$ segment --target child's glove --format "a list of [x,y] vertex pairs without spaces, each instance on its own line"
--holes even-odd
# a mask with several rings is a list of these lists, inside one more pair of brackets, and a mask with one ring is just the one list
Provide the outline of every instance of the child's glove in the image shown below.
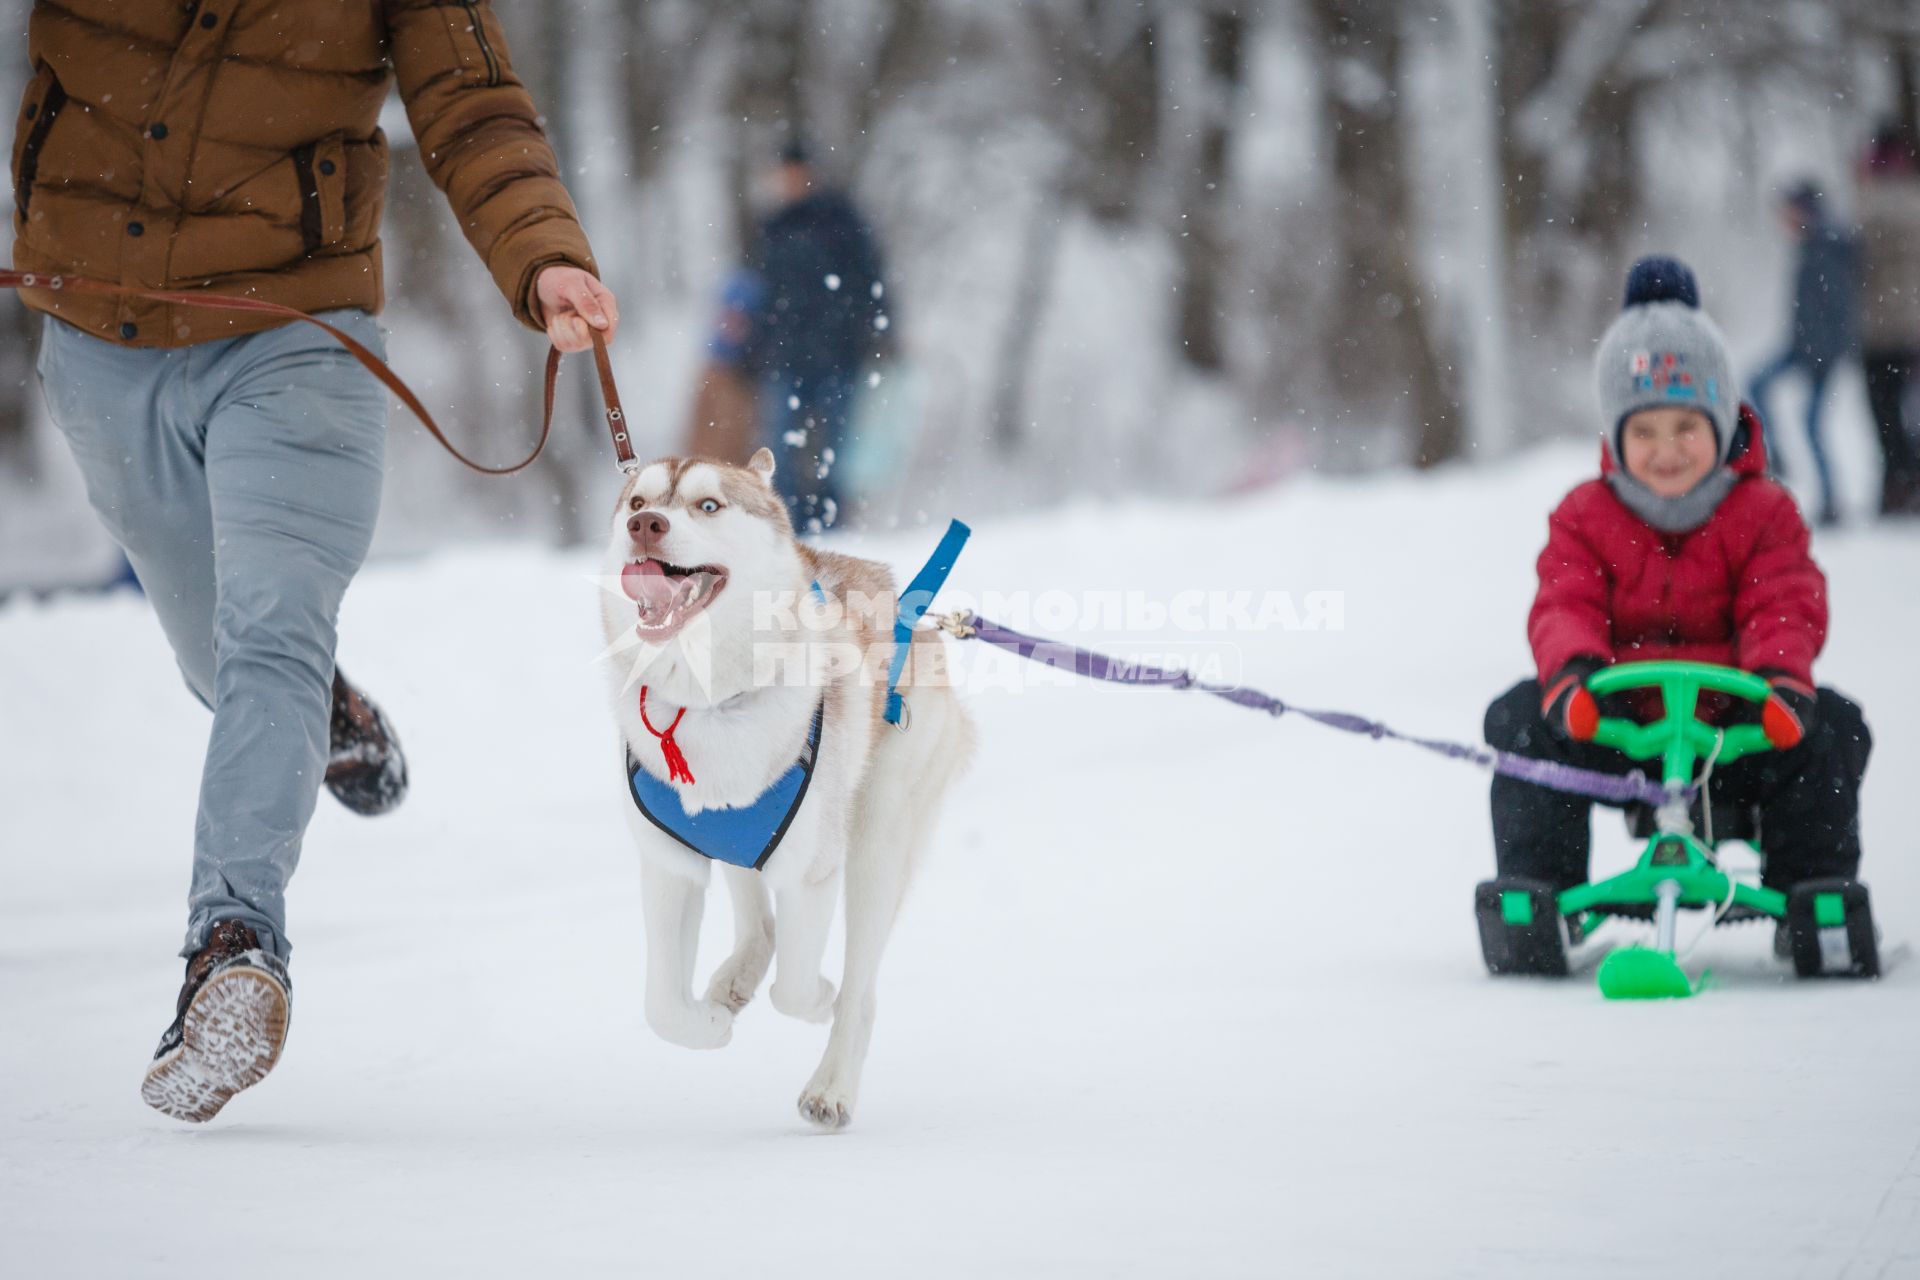
[[1542,716],[1552,730],[1568,740],[1578,742],[1590,741],[1596,733],[1600,715],[1599,703],[1585,686],[1587,679],[1610,664],[1604,660],[1586,654],[1571,659],[1553,676],[1542,697]]
[[1762,669],[1754,673],[1767,678],[1770,688],[1769,696],[1761,708],[1761,725],[1768,739],[1777,749],[1786,750],[1798,745],[1813,728],[1817,707],[1815,689],[1788,673],[1777,669]]

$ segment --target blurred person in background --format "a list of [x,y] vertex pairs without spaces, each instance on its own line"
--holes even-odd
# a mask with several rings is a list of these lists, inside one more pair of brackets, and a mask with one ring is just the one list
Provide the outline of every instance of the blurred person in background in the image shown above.
[[1861,341],[1867,392],[1884,456],[1881,514],[1920,515],[1920,458],[1907,412],[1908,395],[1920,350],[1920,146],[1897,122],[1879,129],[1864,158],[1859,189],[1862,264]]
[[1787,189],[1780,204],[1782,220],[1797,242],[1791,306],[1791,333],[1784,350],[1753,377],[1751,393],[1769,440],[1775,474],[1786,474],[1778,452],[1779,424],[1772,411],[1771,394],[1779,379],[1790,373],[1804,375],[1809,386],[1805,426],[1819,484],[1821,501],[1818,522],[1825,527],[1838,524],[1840,516],[1821,427],[1826,391],[1834,367],[1858,349],[1858,247],[1852,235],[1828,219],[1822,194],[1811,181],[1801,180]]
[[766,293],[765,284],[753,269],[742,267],[731,273],[722,284],[717,316],[706,349],[706,359],[695,393],[687,435],[687,454],[708,457],[742,466],[759,445],[761,371],[757,366],[754,339],[758,313]]
[[[192,694],[214,713],[200,783],[181,993],[141,1089],[147,1103],[176,1118],[202,1122],[276,1065],[291,1018],[285,895],[322,783],[346,807],[369,816],[397,806],[408,786],[405,760],[386,716],[339,672],[335,659],[337,611],[370,545],[382,493],[386,405],[382,385],[321,329],[284,319],[41,287],[19,292],[45,318],[37,372],[50,409],[82,472],[92,506],[133,564]],[[376,351],[383,349],[380,220],[389,152],[378,121],[394,75],[422,156],[516,317],[567,351],[590,346],[590,324],[611,338],[618,322],[529,96],[513,74],[500,28],[488,4],[385,0],[367,6],[123,4],[108,0],[39,0],[31,10],[26,51],[32,65],[13,144],[15,268],[130,286],[258,298],[319,315]],[[107,927],[85,915],[84,870],[75,862],[75,929]]]
[[806,143],[796,138],[785,145],[768,180],[774,206],[761,225],[751,263],[764,288],[749,332],[747,366],[763,370],[763,439],[778,461],[773,481],[788,503],[796,529],[818,531],[833,526],[840,512],[844,492],[833,471],[846,446],[853,399],[862,365],[891,348],[892,337],[880,254],[867,224],[845,193],[821,187]]

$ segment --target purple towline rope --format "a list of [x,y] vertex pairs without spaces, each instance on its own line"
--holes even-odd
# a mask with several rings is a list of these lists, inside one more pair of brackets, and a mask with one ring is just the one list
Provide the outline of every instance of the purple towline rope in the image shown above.
[[1215,685],[1197,680],[1190,674],[1122,661],[1064,643],[1039,639],[967,613],[954,617],[953,634],[978,639],[1051,667],[1068,667],[1076,674],[1099,681],[1200,691],[1276,717],[1291,712],[1339,731],[1408,743],[1450,758],[1492,768],[1494,772],[1558,790],[1620,805],[1636,801],[1659,805],[1667,798],[1663,788],[1638,770],[1623,776],[1451,741],[1403,734],[1382,723],[1351,713],[1295,707],[1257,690]]

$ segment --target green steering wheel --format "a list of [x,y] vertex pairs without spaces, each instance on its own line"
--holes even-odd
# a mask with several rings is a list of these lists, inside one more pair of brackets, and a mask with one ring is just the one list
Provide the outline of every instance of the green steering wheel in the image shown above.
[[1773,748],[1761,726],[1750,724],[1715,727],[1696,718],[1698,694],[1709,689],[1757,704],[1765,702],[1772,692],[1766,678],[1737,669],[1699,662],[1673,660],[1626,663],[1602,669],[1587,680],[1586,687],[1596,696],[1643,688],[1659,689],[1663,705],[1663,718],[1644,725],[1628,718],[1602,717],[1592,740],[1640,761],[1663,757],[1664,783],[1687,785],[1699,757],[1711,757],[1718,765]]

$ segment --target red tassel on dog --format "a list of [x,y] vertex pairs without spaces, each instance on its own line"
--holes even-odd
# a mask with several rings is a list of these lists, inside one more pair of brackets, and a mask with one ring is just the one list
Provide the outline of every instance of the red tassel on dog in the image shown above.
[[673,721],[664,732],[655,728],[648,719],[646,709],[647,687],[643,685],[639,698],[639,710],[644,727],[660,741],[662,752],[669,771],[669,781],[691,783],[696,782],[685,757],[673,736],[685,712],[684,706],[676,714]]

